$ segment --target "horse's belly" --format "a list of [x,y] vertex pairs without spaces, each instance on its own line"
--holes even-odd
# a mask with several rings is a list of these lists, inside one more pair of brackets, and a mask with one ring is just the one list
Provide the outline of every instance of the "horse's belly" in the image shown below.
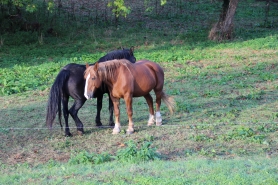
[[148,81],[144,81],[140,83],[135,82],[134,87],[133,93],[133,97],[138,97],[147,95],[147,94],[155,88],[156,83],[152,80],[149,79]]
[[139,70],[136,71],[136,75],[134,75],[134,87],[133,96],[136,97],[143,96],[147,94],[152,90],[155,88],[156,84],[157,84],[156,79],[155,73],[149,69],[147,67],[146,70],[139,71]]

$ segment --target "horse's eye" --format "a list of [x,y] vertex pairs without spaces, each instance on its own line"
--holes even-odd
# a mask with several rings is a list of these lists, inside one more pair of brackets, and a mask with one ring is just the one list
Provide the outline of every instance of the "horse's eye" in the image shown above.
[[95,77],[93,77],[92,80],[95,80]]

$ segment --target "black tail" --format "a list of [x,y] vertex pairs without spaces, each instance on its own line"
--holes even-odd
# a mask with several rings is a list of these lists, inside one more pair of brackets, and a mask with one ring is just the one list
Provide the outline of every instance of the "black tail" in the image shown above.
[[61,116],[61,104],[62,94],[65,93],[64,88],[65,84],[69,78],[70,72],[67,70],[62,69],[57,76],[51,88],[49,95],[46,118],[46,123],[49,128],[52,128],[53,123],[57,113],[58,111],[59,121],[62,129]]

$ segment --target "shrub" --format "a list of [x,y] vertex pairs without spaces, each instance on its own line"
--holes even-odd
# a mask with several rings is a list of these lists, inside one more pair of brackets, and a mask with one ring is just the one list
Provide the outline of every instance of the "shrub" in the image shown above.
[[76,155],[72,155],[68,162],[70,163],[68,164],[74,164],[72,165],[81,164],[99,164],[110,161],[111,159],[111,155],[107,153],[100,154],[90,153],[86,152],[88,151],[81,151]]
[[129,141],[125,144],[127,144],[127,147],[117,151],[116,158],[117,160],[123,162],[136,162],[147,161],[152,160],[159,159],[159,156],[155,148],[152,148],[150,147],[152,143],[150,142],[144,142],[140,148],[136,147],[136,144],[133,142],[135,141]]

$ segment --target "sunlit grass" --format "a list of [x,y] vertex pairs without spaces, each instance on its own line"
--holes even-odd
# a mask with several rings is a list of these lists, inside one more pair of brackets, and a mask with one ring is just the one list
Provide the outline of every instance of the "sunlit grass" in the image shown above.
[[[262,12],[253,11],[252,7],[243,14],[240,5],[235,22],[235,36],[232,40],[221,43],[209,41],[207,37],[210,22],[204,22],[203,17],[181,17],[172,15],[150,16],[153,22],[132,24],[121,22],[118,27],[109,25],[83,27],[79,25],[72,28],[70,33],[62,32],[56,37],[43,35],[43,43],[40,43],[36,34],[23,32],[1,35],[0,62],[0,141],[1,173],[0,184],[76,184],[80,183],[87,184],[212,184],[277,184],[277,139],[278,117],[277,112],[278,64],[278,46],[276,29],[262,27],[259,17]],[[135,47],[135,55],[137,59],[148,59],[159,63],[165,71],[165,92],[175,97],[177,109],[174,115],[170,115],[166,106],[162,104],[161,111],[163,119],[163,127],[147,126],[148,109],[144,98],[135,98],[133,104],[135,131],[134,135],[125,135],[128,120],[123,100],[121,100],[121,115],[122,133],[113,136],[111,127],[96,128],[94,121],[96,110],[96,99],[88,100],[79,112],[79,116],[85,127],[85,133],[82,137],[77,134],[74,121],[69,117],[70,129],[74,136],[67,139],[59,124],[55,124],[52,130],[48,130],[45,124],[46,105],[50,88],[59,70],[68,63],[92,63],[109,51],[123,47]],[[126,144],[132,140],[138,146],[149,140],[160,156],[160,161],[132,164],[106,160],[106,156],[116,156],[117,152],[125,150]],[[91,164],[70,165],[69,160],[75,156],[83,157],[87,152],[98,159],[104,157],[105,163],[99,165]],[[218,14],[205,14],[205,12],[217,9],[209,4],[204,4],[202,15],[214,22],[218,19]],[[105,94],[101,116],[103,124],[107,126],[109,120],[107,112],[108,104],[107,98]],[[197,11],[200,4],[190,4],[192,11]],[[69,28],[60,26],[59,31],[64,31]],[[257,18],[251,26],[251,19]],[[191,24],[185,24],[184,19]],[[70,105],[74,102],[71,98]]]

